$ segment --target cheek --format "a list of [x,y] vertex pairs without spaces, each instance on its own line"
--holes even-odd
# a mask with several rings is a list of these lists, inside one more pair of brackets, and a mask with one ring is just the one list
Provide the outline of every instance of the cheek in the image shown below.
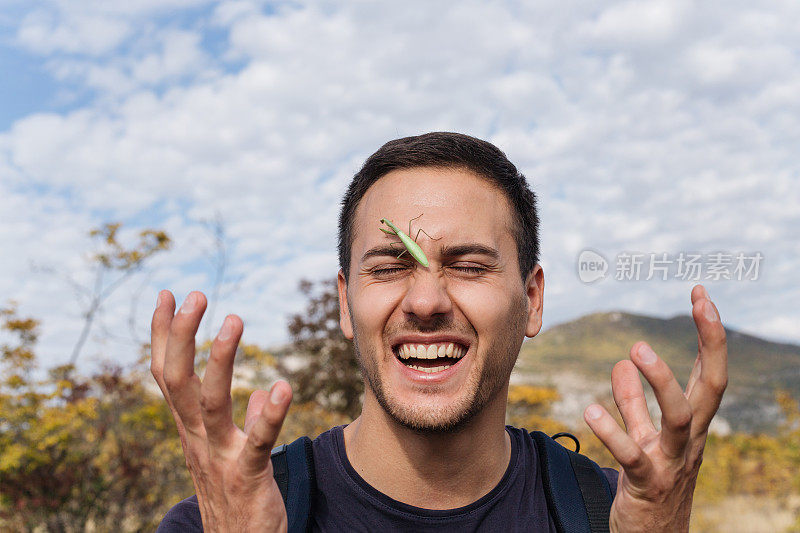
[[402,300],[403,292],[397,286],[393,287],[388,285],[369,285],[355,292],[350,311],[354,322],[354,329],[358,330],[363,334],[380,334],[392,315],[397,311]]
[[501,342],[498,337],[508,340],[524,337],[527,313],[527,297],[520,291],[500,291],[487,286],[484,291],[473,287],[469,290],[451,290],[451,296],[452,300],[479,336],[479,343],[491,345]]
[[489,286],[465,287],[454,285],[449,290],[451,299],[474,327],[478,330],[494,327],[498,323],[506,322],[515,305],[511,303],[518,299],[516,296]]

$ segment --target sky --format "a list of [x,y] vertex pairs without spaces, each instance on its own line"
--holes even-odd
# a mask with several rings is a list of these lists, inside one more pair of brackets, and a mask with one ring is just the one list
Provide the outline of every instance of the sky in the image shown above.
[[[90,229],[121,221],[123,242],[133,243],[141,229],[167,230],[175,245],[114,291],[103,307],[79,362],[87,366],[104,357],[127,363],[136,357],[133,343],[145,340],[158,289],[169,288],[182,300],[191,290],[214,291],[218,253],[210,220],[224,228],[225,270],[214,313],[200,331],[211,336],[227,313],[239,314],[245,322],[244,341],[269,346],[287,341],[287,316],[304,308],[299,279],[324,280],[336,275],[335,230],[340,197],[365,158],[389,139],[431,131],[458,131],[494,142],[518,167],[540,199],[542,265],[545,273],[544,328],[597,311],[618,310],[663,317],[690,313],[690,287],[704,282],[728,327],[779,341],[800,343],[797,273],[800,269],[800,49],[800,3],[651,1],[609,2],[290,2],[167,0],[104,2],[97,0],[0,0],[0,306],[15,300],[21,314],[42,320],[39,352],[46,366],[67,362],[82,329],[86,290],[95,286]],[[701,270],[686,271],[680,261],[693,255]],[[667,270],[648,275],[656,257]],[[736,270],[737,256],[747,263],[748,270]],[[640,275],[626,267],[644,261]],[[596,267],[606,275],[587,282]]]

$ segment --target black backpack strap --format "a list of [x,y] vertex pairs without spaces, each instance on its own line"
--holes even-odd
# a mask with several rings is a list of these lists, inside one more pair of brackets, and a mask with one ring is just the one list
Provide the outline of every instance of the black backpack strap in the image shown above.
[[609,517],[613,498],[608,480],[598,465],[583,455],[574,452],[568,451],[574,472],[586,507],[591,532],[609,532]]
[[302,437],[287,445],[285,444],[272,449],[271,455],[274,477],[285,503],[288,521],[288,533],[304,533],[310,530],[310,520],[311,508],[316,489],[316,482],[313,457],[312,442],[308,437]]
[[585,533],[608,532],[610,510],[613,497],[608,481],[599,466],[583,455],[570,451],[540,431],[533,431],[531,435],[537,447],[545,494],[550,511],[559,533]]

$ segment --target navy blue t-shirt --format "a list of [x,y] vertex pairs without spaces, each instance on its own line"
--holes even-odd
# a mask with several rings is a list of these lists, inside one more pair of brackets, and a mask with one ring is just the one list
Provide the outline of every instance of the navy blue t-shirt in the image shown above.
[[[490,492],[468,506],[447,510],[432,510],[411,506],[390,498],[369,485],[352,467],[345,452],[343,426],[337,426],[322,434],[312,442],[317,480],[317,494],[312,512],[311,523],[315,531],[407,531],[411,532],[442,531],[532,531],[555,532],[555,526],[547,508],[538,461],[538,454],[533,439],[527,431],[509,426],[505,427],[511,438],[511,458],[503,478]],[[158,529],[160,533],[170,532],[203,531],[196,496],[179,503],[168,512]],[[612,487],[612,494],[616,492],[617,472],[611,469],[603,469]]]

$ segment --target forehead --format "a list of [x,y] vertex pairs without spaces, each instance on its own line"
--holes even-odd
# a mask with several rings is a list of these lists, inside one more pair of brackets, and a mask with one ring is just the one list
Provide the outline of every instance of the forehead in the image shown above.
[[421,228],[435,238],[446,237],[450,240],[479,241],[498,247],[505,241],[510,240],[513,245],[511,208],[505,195],[487,179],[465,169],[420,167],[392,171],[375,182],[360,201],[355,214],[353,227],[354,231],[353,250],[354,254],[382,239],[383,234],[379,229],[381,217],[389,219],[402,230],[407,232],[410,219],[423,215],[411,224],[411,237]]

